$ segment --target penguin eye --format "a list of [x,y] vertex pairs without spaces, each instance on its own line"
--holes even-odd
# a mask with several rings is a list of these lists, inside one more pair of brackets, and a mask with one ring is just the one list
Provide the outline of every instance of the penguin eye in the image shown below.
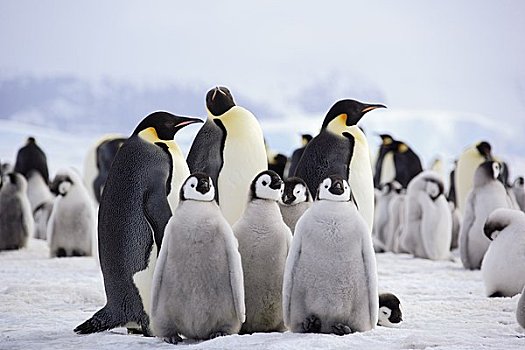
[[195,184],[191,184],[191,187],[194,188],[195,186]]
[[266,180],[265,182],[264,180],[262,183],[263,186],[266,186],[267,184]]
[[384,310],[382,310],[382,313],[385,315],[387,315],[387,312]]
[[327,185],[324,186],[326,190],[327,189],[330,187]]

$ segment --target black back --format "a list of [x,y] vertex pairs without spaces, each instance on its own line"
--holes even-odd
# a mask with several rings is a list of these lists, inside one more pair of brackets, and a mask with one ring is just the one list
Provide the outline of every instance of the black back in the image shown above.
[[388,144],[384,142],[385,138],[388,137],[393,141],[393,138],[389,135],[384,134],[379,136],[382,136],[383,142],[380,147],[378,153],[378,155],[375,166],[374,179],[374,187],[379,189],[381,187],[380,178],[381,180],[382,168],[384,158],[388,152],[393,150],[392,145],[393,144]]
[[310,193],[317,193],[318,187],[323,180],[333,174],[337,174],[348,180],[349,171],[348,166],[352,155],[355,142],[352,136],[348,133],[344,133],[345,137],[341,137],[330,132],[323,128],[321,132],[308,143],[295,172],[294,176],[302,178],[308,186]]
[[223,165],[223,153],[226,137],[226,130],[222,123],[219,119],[212,120],[209,117],[197,134],[193,142],[187,157],[187,163],[191,174],[198,172],[209,174],[216,188],[215,195],[215,199],[219,204],[218,177]]
[[400,151],[399,148],[403,143],[396,141],[395,140],[393,144],[397,149],[394,154],[394,160],[396,172],[395,180],[397,181],[405,188],[407,187],[409,182],[417,175],[423,171],[420,159],[411,148],[406,145],[407,150],[403,152]]
[[35,170],[41,174],[45,182],[49,184],[49,175],[46,156],[42,149],[35,142],[34,138],[30,137],[27,144],[18,151],[15,164],[14,171],[22,174],[27,178],[31,170]]
[[284,177],[284,172],[288,158],[283,154],[278,153],[280,154],[275,155],[273,160],[272,162],[268,162],[268,169],[274,171],[282,178]]

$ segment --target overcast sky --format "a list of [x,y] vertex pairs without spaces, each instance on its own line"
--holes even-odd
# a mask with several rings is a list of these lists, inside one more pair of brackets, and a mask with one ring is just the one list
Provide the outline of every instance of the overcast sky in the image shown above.
[[[107,78],[130,82],[144,88],[172,83],[205,86],[224,84],[261,102],[281,108],[294,108],[291,103],[304,88],[323,81],[319,89],[326,89],[336,99],[355,96],[337,96],[339,91],[346,93],[345,85],[359,86],[365,91],[375,91],[380,103],[387,104],[391,113],[407,111],[452,111],[502,128],[522,130],[525,126],[525,1],[468,1],[460,0],[420,1],[183,1],[0,1],[0,76],[7,78],[20,75],[44,76],[71,75],[94,81]],[[332,83],[336,88],[327,88]]]

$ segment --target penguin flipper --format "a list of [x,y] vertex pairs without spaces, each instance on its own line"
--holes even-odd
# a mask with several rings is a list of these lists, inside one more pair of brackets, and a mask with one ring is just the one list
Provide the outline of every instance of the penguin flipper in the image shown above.
[[160,252],[162,242],[165,228],[172,215],[171,209],[165,193],[161,187],[156,188],[146,192],[144,195],[144,202],[143,204],[145,217],[152,229],[155,242],[157,246],[157,252]]

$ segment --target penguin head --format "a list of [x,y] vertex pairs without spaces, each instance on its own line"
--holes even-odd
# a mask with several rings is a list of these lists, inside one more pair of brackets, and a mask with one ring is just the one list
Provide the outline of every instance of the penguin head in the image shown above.
[[387,134],[379,134],[380,137],[382,141],[382,147],[387,146],[393,143],[394,141],[393,137],[391,135]]
[[476,143],[476,148],[481,155],[486,159],[484,160],[492,160],[491,147],[491,146],[488,142],[484,141],[482,141],[477,144]]
[[350,187],[347,181],[342,176],[338,175],[332,175],[323,180],[320,185],[318,189],[317,196],[317,200],[325,200],[341,202],[345,202],[350,201],[351,197],[351,192]]
[[403,188],[401,184],[397,181],[394,181],[381,185],[381,194],[383,195],[387,195],[391,193],[397,193],[397,194],[401,193],[401,192]]
[[337,125],[351,126],[356,125],[363,116],[368,112],[378,108],[386,108],[386,106],[379,104],[367,104],[349,99],[337,101],[330,109],[323,122],[322,129],[326,129],[330,125],[334,123]]
[[251,184],[250,189],[250,200],[259,199],[264,199],[268,200],[279,201],[283,192],[283,182],[277,173],[271,170],[265,170],[258,174],[254,179]]
[[302,142],[302,146],[306,146],[313,138],[312,135],[308,134],[302,134],[301,137]]
[[158,140],[169,141],[173,140],[175,134],[182,128],[190,124],[197,123],[202,123],[203,121],[197,118],[192,118],[174,115],[168,112],[158,111],[150,114],[141,121],[133,133],[133,135],[139,135],[154,142]]
[[65,196],[69,191],[72,186],[73,186],[74,182],[70,176],[69,175],[69,174],[63,172],[59,172],[54,178],[52,182],[51,182],[49,186],[52,193],[58,196],[58,195]]
[[300,178],[296,177],[292,177],[284,180],[284,191],[282,197],[282,202],[286,205],[295,205],[304,202],[310,201],[310,194],[307,186],[305,182]]
[[197,172],[190,175],[186,180],[182,186],[180,192],[180,201],[190,200],[201,201],[205,201],[209,202],[214,200],[215,196],[215,190],[212,179],[206,174]]
[[388,293],[383,293],[379,295],[379,312],[378,325],[382,326],[391,327],[398,323],[402,322],[402,313],[399,300],[394,294]]
[[432,179],[427,179],[425,187],[425,191],[430,197],[434,202],[438,197],[444,193],[444,188],[442,183],[431,178]]
[[27,181],[23,175],[19,173],[15,172],[11,172],[7,174],[2,182],[3,183],[2,187],[5,187],[7,191],[8,190],[15,192],[20,191],[24,192],[27,191]]
[[236,105],[232,95],[228,88],[222,86],[220,87],[216,87],[208,91],[206,98],[206,106],[209,112],[214,116],[218,116],[222,115]]
[[520,210],[509,209],[505,208],[498,208],[491,213],[488,217],[484,225],[483,231],[485,235],[489,240],[493,240],[509,225],[514,221],[521,221],[522,224],[525,223],[525,213]]
[[474,176],[474,185],[481,185],[488,182],[492,181],[497,180],[500,174],[501,169],[501,165],[496,161],[489,160],[491,161],[486,161],[480,165],[476,170]]
[[522,188],[523,188],[525,184],[525,180],[524,177],[520,176],[519,177],[518,176],[514,182],[513,187]]

